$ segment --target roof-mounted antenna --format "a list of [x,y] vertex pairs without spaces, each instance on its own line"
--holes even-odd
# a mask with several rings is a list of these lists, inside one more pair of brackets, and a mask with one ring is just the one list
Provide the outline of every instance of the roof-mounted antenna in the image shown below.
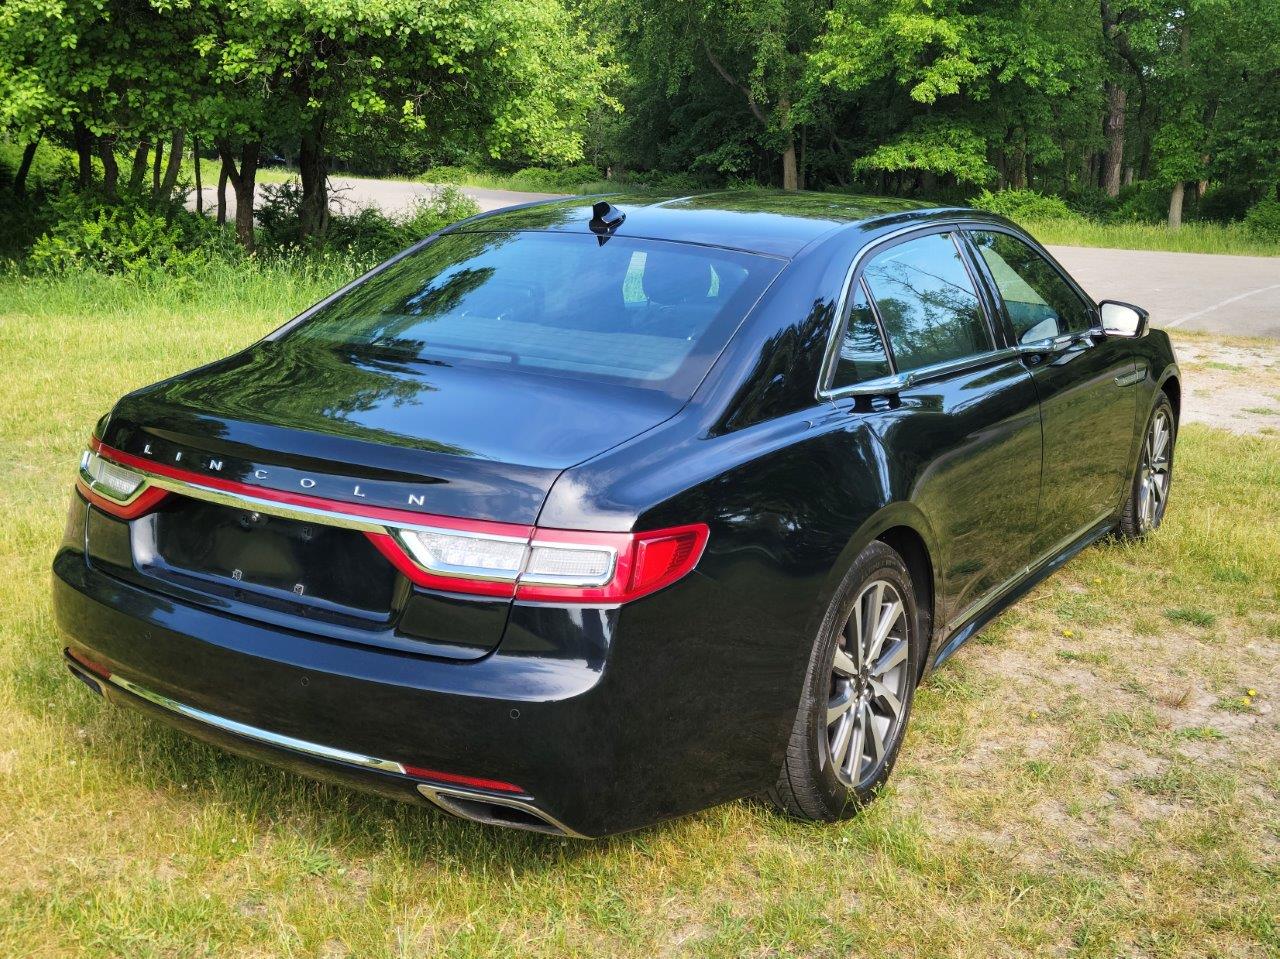
[[589,223],[589,228],[598,235],[598,241],[602,246],[622,222],[625,220],[626,214],[606,201],[601,200],[592,205],[593,217]]

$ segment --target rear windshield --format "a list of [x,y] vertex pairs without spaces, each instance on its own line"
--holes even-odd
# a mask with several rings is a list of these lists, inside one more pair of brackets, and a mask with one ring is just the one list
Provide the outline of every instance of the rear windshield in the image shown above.
[[326,342],[355,354],[454,365],[483,365],[552,375],[605,380],[686,396],[691,393],[749,309],[784,264],[775,258],[655,240],[615,237],[602,242],[593,234],[519,233],[450,233],[399,261],[326,306],[285,335],[285,339]]

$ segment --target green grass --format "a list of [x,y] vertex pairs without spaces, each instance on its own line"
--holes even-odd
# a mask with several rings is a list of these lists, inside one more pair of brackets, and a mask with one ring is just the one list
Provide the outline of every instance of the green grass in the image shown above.
[[1135,223],[1098,223],[1081,218],[1066,220],[1030,221],[1022,224],[1043,244],[1056,245],[1233,255],[1280,256],[1280,243],[1262,239],[1252,234],[1241,223],[1221,224],[1202,222],[1186,223],[1177,230],[1170,230],[1167,226]]
[[1280,955],[1280,709],[1280,442],[1187,426],[1180,443],[1173,497],[1165,528],[1145,544],[1092,547],[993,624],[924,686],[891,789],[856,820],[829,826],[800,825],[744,801],[609,841],[587,843],[481,828],[421,807],[385,802],[226,755],[133,714],[105,706],[66,674],[48,600],[48,573],[79,451],[97,418],[121,392],[244,346],[343,279],[337,263],[301,274],[280,265],[215,273],[197,282],[0,278],[0,472],[7,518],[0,530],[0,956],[178,957],[606,956],[969,957],[1024,955],[1204,957]]

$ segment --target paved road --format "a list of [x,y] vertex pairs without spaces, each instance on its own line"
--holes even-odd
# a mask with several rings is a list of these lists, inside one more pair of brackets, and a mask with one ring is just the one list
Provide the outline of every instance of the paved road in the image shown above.
[[1197,330],[1280,339],[1280,257],[1254,257],[1051,246],[1050,250],[1095,299],[1117,299],[1139,304],[1151,312],[1153,324],[1168,329]]
[[[1155,326],[1280,338],[1280,257],[1272,258],[1120,250],[1074,247],[1051,247],[1053,253],[1095,299],[1111,298],[1137,303],[1150,311]],[[433,187],[429,184],[335,176],[331,180],[337,205],[352,207],[375,205],[390,213],[405,211],[416,198],[428,195]],[[542,198],[547,195],[466,187],[462,189],[486,211]],[[206,189],[206,210],[214,203],[213,189]]]

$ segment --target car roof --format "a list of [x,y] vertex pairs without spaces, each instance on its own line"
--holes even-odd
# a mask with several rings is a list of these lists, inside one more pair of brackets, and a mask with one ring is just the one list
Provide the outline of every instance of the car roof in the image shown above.
[[588,232],[593,204],[603,199],[626,214],[626,219],[613,234],[716,246],[790,258],[821,238],[860,224],[879,234],[881,228],[899,227],[959,214],[982,219],[999,219],[973,210],[932,205],[912,200],[838,193],[743,190],[675,197],[646,194],[617,194],[538,201],[469,218],[452,227],[448,232],[517,231]]

